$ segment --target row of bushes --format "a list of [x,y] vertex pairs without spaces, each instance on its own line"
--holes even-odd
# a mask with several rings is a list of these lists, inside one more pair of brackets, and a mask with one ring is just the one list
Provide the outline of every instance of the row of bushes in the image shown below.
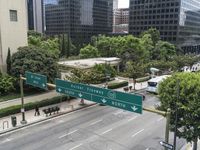
[[[63,95],[65,96],[60,96],[54,97],[50,99],[47,99],[40,101],[32,103],[33,102],[25,104],[25,109],[26,111],[34,109],[37,104],[38,107],[42,107],[55,104],[59,103],[72,99],[72,97],[67,96]],[[21,105],[14,105],[16,106],[11,106],[6,108],[0,109],[0,118],[3,117],[14,114],[22,112],[21,111]]]
[[137,78],[136,81],[138,83],[147,81],[152,77],[148,76],[147,77]]
[[120,88],[126,86],[128,86],[128,82],[126,81],[121,81],[123,82],[115,83],[109,83],[108,85],[108,89],[113,89]]

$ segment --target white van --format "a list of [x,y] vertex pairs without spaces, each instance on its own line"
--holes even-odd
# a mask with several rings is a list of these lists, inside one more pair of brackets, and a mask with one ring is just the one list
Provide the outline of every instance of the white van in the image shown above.
[[158,87],[160,83],[168,77],[170,77],[170,75],[162,75],[164,76],[160,76],[150,79],[148,82],[147,90],[145,91],[158,94]]

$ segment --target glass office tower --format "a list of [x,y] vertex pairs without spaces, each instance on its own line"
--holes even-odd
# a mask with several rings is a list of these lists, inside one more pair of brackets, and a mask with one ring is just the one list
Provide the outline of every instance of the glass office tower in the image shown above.
[[89,42],[92,35],[104,34],[111,33],[112,31],[112,16],[113,4],[113,0],[43,0],[44,10],[45,30],[46,34],[51,35],[56,35],[65,33],[70,35],[70,36],[74,42],[82,43]]
[[142,32],[152,27],[156,28],[160,31],[161,39],[176,44],[183,49],[186,53],[189,52],[197,53],[200,52],[200,41],[199,43],[200,37],[200,0],[130,0],[130,11],[129,32],[134,35],[138,35]]

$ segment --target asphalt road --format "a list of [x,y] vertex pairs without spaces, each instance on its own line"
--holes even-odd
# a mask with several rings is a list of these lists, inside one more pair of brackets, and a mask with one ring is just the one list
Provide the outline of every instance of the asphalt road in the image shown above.
[[[85,109],[41,123],[6,135],[0,136],[0,150],[160,150],[165,149],[158,143],[164,140],[165,126],[165,118],[156,114],[150,113],[144,111],[142,115],[137,114],[113,108],[106,106],[96,106]],[[152,106],[158,103],[154,95],[147,95],[143,105],[147,106]],[[185,142],[178,139],[177,142],[177,149],[181,148]],[[170,144],[173,140],[173,134],[170,134]]]

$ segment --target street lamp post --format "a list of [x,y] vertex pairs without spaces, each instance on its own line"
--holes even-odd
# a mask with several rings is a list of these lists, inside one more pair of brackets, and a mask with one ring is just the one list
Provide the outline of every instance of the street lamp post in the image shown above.
[[25,119],[25,115],[24,102],[24,96],[23,85],[23,81],[21,73],[20,76],[20,85],[21,99],[21,107],[22,119],[21,124],[26,124],[27,122]]
[[173,146],[174,144],[174,150],[176,150],[176,142],[177,130],[177,126],[178,114],[177,109],[178,111],[177,106],[177,101],[179,100],[180,92],[180,80],[177,80],[177,98],[175,102],[175,123],[174,136],[174,141]]

